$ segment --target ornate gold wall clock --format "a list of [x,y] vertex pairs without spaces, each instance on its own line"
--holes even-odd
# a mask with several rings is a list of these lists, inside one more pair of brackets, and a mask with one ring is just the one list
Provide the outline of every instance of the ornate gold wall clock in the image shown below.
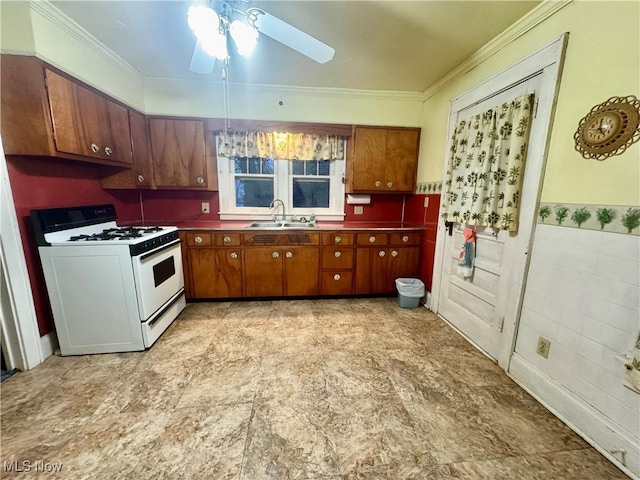
[[633,96],[625,97],[612,97],[600,104],[593,107],[587,115],[580,120],[577,131],[574,135],[576,150],[580,152],[584,158],[591,158],[600,160],[623,153],[632,144],[640,139],[640,100]]

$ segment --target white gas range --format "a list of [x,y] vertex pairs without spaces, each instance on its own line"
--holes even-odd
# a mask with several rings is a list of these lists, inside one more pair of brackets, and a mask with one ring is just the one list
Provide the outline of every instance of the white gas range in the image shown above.
[[62,356],[144,350],[153,344],[186,306],[180,242],[177,227],[122,227],[116,224],[116,213],[113,204],[38,210],[32,210],[31,215]]

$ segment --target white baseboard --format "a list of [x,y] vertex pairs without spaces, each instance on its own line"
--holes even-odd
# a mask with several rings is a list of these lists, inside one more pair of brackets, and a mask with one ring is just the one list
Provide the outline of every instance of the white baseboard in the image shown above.
[[[508,375],[552,413],[567,425],[632,479],[640,480],[640,440],[622,429],[603,414],[568,390],[562,385],[540,371],[518,354],[514,352],[510,365]],[[622,455],[610,452],[622,449],[626,451],[625,458],[626,465],[622,463]]]
[[45,335],[40,338],[41,348],[42,361],[45,361],[48,357],[52,356],[59,347],[57,337],[54,332],[49,332],[51,333]]

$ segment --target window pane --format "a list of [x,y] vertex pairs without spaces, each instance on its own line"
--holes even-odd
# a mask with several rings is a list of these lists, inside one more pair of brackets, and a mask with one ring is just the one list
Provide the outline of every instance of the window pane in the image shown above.
[[238,173],[248,173],[247,170],[247,159],[245,158],[236,158],[234,162],[235,166],[235,172]]
[[236,177],[236,207],[268,207],[274,197],[274,183],[272,178],[265,179],[245,178],[240,178]]
[[320,160],[322,161],[318,161],[318,175],[330,175],[330,160]]
[[271,158],[265,158],[267,159],[262,159],[262,173],[265,174],[273,174],[274,172],[274,160]]
[[329,208],[329,197],[330,183],[329,179],[323,180],[293,179],[293,208],[313,208],[311,207],[325,208]]
[[250,157],[248,161],[249,165],[249,173],[255,174],[262,173],[260,172],[260,168],[261,160],[260,159],[256,157],[252,157],[251,159]]
[[304,162],[300,160],[293,160],[292,163],[292,174],[295,175],[304,175]]
[[319,163],[315,160],[305,161],[306,165],[306,175],[317,175],[317,163]]

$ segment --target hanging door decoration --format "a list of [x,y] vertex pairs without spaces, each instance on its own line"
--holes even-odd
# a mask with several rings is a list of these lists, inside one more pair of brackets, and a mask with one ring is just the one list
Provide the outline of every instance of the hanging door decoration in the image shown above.
[[526,94],[499,106],[459,122],[452,138],[443,198],[442,216],[447,221],[470,225],[486,226],[509,231],[517,231],[520,194],[524,172],[534,94]]

